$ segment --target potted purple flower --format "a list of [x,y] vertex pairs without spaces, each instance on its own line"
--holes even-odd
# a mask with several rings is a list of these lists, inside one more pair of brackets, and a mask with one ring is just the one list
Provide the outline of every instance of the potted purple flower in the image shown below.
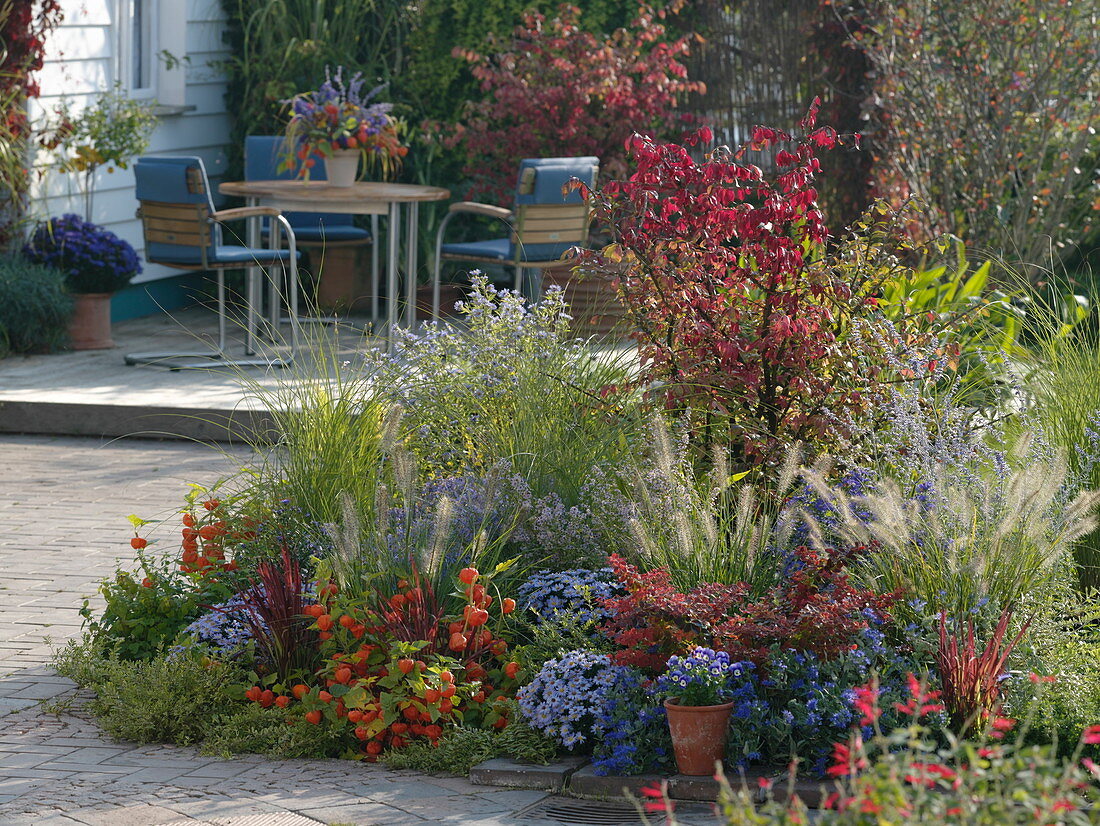
[[407,152],[407,147],[402,145],[399,134],[400,122],[390,116],[391,103],[369,103],[383,89],[382,85],[363,95],[363,73],[356,73],[346,86],[343,80],[343,67],[338,67],[334,75],[326,69],[326,80],[318,89],[300,94],[284,102],[290,106],[291,116],[286,131],[289,152],[280,167],[281,171],[295,169],[308,181],[310,170],[315,164],[313,156],[320,156],[325,162],[328,184],[344,187],[354,185],[361,159],[367,167],[378,166],[385,180],[393,176]]
[[24,255],[32,261],[56,268],[64,274],[66,290],[74,296],[74,310],[69,329],[72,349],[82,350],[111,348],[110,301],[112,295],[127,285],[142,269],[137,253],[130,244],[113,233],[74,214],[67,214],[39,224],[23,249]]
[[669,659],[666,672],[658,678],[657,689],[668,696],[664,703],[667,714],[677,766],[681,774],[692,776],[708,776],[714,773],[716,762],[724,758],[731,711],[734,704],[731,698],[734,685],[753,667],[751,663],[731,662],[728,654],[697,646],[687,657],[674,656]]

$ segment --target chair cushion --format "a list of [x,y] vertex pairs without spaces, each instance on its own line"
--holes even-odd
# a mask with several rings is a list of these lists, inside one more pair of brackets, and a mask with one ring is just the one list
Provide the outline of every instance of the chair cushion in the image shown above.
[[225,264],[247,264],[251,263],[264,264],[276,262],[285,262],[290,260],[290,254],[288,249],[271,250],[232,245],[216,245],[214,249],[214,254],[209,260],[214,263]]
[[[233,245],[217,245],[209,250],[207,263],[213,265],[235,265],[266,264],[289,261],[289,250],[284,249],[275,251],[260,248],[256,249]],[[201,263],[201,253],[199,248],[162,244],[149,244],[146,253],[146,259],[152,263],[178,264],[198,267]]]
[[319,216],[296,213],[287,214],[298,243],[342,242],[361,241],[365,243],[371,240],[371,231],[350,224],[340,223],[333,224],[326,220],[318,220]]
[[[509,262],[513,260],[515,254],[513,245],[507,237],[489,240],[459,243],[443,244],[441,250],[444,257],[457,257],[467,259],[483,259]],[[555,262],[574,244],[533,244],[525,247],[521,252],[520,260],[527,262]]]
[[459,256],[465,258],[479,258],[505,261],[511,259],[513,255],[512,245],[507,237],[489,240],[443,244],[441,250],[444,256]]

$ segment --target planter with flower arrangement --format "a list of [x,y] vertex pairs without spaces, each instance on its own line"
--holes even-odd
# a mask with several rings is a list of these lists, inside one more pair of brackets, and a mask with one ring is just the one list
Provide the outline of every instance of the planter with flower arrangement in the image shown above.
[[361,90],[365,79],[357,72],[345,86],[342,66],[333,74],[326,71],[326,81],[317,89],[299,94],[287,101],[292,114],[285,130],[289,151],[280,167],[281,171],[295,169],[307,181],[318,156],[324,160],[328,184],[340,187],[350,187],[355,183],[361,159],[366,169],[377,169],[382,179],[392,178],[408,151],[400,140],[401,122],[390,115],[391,103],[369,103],[384,87],[379,86],[364,95]]
[[673,656],[669,659],[667,670],[658,680],[658,689],[669,696],[664,702],[677,766],[681,774],[692,776],[708,776],[714,774],[716,762],[724,759],[730,716],[734,704],[730,691],[732,682],[742,676],[748,664],[731,661],[729,654],[697,646],[688,657]]
[[138,256],[130,244],[113,233],[74,214],[67,214],[38,225],[22,252],[29,259],[64,272],[66,289],[74,296],[74,309],[69,328],[71,347],[76,350],[107,349],[115,346],[111,336],[110,301],[113,294],[128,285],[133,277],[143,271]]

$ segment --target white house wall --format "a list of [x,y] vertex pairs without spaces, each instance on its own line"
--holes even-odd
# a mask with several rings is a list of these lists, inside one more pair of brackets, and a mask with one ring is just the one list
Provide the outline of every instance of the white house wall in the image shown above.
[[[229,138],[229,121],[224,102],[226,79],[217,64],[229,55],[221,37],[225,17],[218,0],[159,0],[164,4],[186,3],[186,43],[158,42],[158,50],[165,49],[177,57],[190,58],[185,64],[185,106],[195,108],[181,114],[162,116],[150,142],[149,154],[197,155],[203,158],[215,187],[226,165],[225,148]],[[114,27],[117,0],[62,0],[64,22],[47,40],[45,62],[39,76],[43,96],[31,102],[30,115],[35,122],[66,98],[76,107],[85,106],[114,83],[113,63],[118,42]],[[135,218],[134,178],[131,170],[99,171],[96,177],[93,221],[104,225],[142,251],[141,223]],[[36,178],[32,186],[31,215],[41,218],[70,212],[83,213],[83,201],[74,177],[55,170],[48,153],[39,152],[35,160]],[[157,265],[148,267],[133,283],[141,283],[180,273]]]

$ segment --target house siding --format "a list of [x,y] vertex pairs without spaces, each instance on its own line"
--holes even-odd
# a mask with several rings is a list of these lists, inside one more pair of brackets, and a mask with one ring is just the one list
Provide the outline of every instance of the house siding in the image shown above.
[[[162,116],[151,138],[148,154],[196,155],[203,158],[215,189],[226,164],[225,147],[229,139],[229,119],[224,102],[226,80],[218,65],[229,55],[221,39],[225,16],[217,0],[186,0],[186,29],[182,43],[159,42],[157,48],[188,59],[185,65],[185,106],[195,108],[182,114]],[[115,26],[116,0],[61,0],[65,19],[46,43],[45,63],[39,74],[42,96],[31,104],[30,116],[36,121],[55,108],[64,97],[76,108],[87,105],[115,82],[113,64],[118,42]],[[92,219],[133,244],[140,254],[143,250],[140,222],[135,217],[134,180],[132,170],[115,170],[113,174],[101,169],[96,176]],[[31,193],[31,216],[41,218],[72,212],[83,213],[83,203],[75,177],[58,171],[49,153],[39,152],[33,161],[36,174]],[[178,270],[147,264],[144,272],[133,280],[137,284],[180,275]],[[166,4],[184,0],[159,0]]]

